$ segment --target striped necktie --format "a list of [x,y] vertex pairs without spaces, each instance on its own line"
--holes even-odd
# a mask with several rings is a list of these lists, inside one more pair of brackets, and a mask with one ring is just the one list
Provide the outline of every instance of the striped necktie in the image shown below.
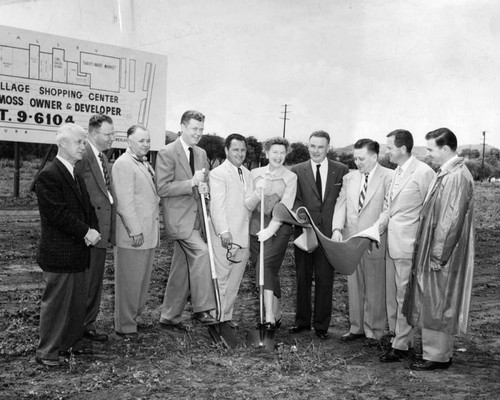
[[106,164],[104,160],[104,155],[101,151],[98,155],[101,163],[104,179],[108,192],[110,189],[110,179],[108,170]]
[[366,195],[367,188],[368,184],[369,173],[367,173],[363,175],[365,175],[365,179],[364,184],[360,193],[359,200],[358,209],[358,213],[360,212],[363,207]]

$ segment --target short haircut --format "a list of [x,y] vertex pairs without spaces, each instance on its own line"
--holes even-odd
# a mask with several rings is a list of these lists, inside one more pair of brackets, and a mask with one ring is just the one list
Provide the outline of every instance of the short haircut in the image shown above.
[[390,137],[394,137],[394,143],[397,148],[399,148],[403,146],[403,145],[406,147],[407,153],[411,154],[411,153],[414,143],[412,134],[408,131],[403,129],[398,129],[391,132],[387,135],[388,139]]
[[135,124],[128,128],[127,133],[127,137],[128,137],[133,134],[139,129],[141,129],[145,131],[148,131],[148,129],[142,125],[138,124]]
[[91,133],[98,130],[102,125],[105,121],[106,122],[110,124],[114,124],[112,118],[107,115],[103,114],[95,114],[94,116],[93,114],[89,120],[88,128],[88,132]]
[[83,128],[79,125],[72,123],[66,123],[58,128],[56,135],[56,142],[58,146],[62,143],[62,141],[68,138],[71,133],[81,133],[85,134],[85,132]]
[[360,149],[366,147],[369,152],[374,153],[378,155],[379,153],[380,148],[379,143],[370,139],[359,139],[354,145],[354,149]]
[[185,112],[184,113],[181,118],[181,124],[187,125],[191,119],[194,119],[200,122],[204,122],[205,118],[205,117],[201,112],[193,110],[189,110]]
[[458,144],[457,138],[451,130],[447,128],[440,128],[426,134],[425,138],[426,140],[435,139],[436,145],[440,148],[446,145],[453,151],[456,151]]
[[289,146],[289,142],[284,138],[278,137],[274,137],[269,139],[264,143],[264,150],[268,152],[272,145],[283,145],[288,153]]
[[326,131],[320,130],[319,131],[315,131],[310,134],[309,139],[310,139],[313,137],[325,138],[326,139],[328,144],[330,144],[330,136]]
[[232,133],[234,134],[230,134],[225,140],[225,146],[228,150],[229,149],[233,140],[242,141],[245,143],[245,147],[247,144],[245,137],[240,134],[236,133]]

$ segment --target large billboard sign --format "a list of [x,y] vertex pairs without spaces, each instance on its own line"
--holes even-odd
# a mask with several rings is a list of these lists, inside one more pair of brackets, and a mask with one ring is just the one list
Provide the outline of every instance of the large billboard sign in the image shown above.
[[132,124],[142,124],[150,129],[153,151],[163,147],[165,140],[167,56],[160,55],[114,46],[8,27],[0,26],[0,140],[54,144],[57,127],[66,122],[73,122],[87,129],[88,121],[91,115],[98,113],[108,114],[114,121],[116,137],[113,147],[126,147],[126,131]]

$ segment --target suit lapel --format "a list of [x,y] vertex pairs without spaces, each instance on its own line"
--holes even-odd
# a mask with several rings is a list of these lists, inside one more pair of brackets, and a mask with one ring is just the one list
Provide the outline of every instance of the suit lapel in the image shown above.
[[[316,182],[313,174],[312,165],[310,161],[309,161],[307,162],[306,162],[303,169],[303,173],[307,182],[308,182],[312,190],[315,194],[320,200],[321,202],[321,196],[318,191],[316,186]],[[326,191],[325,193],[325,198],[326,196]]]
[[365,208],[377,190],[377,189],[381,182],[381,169],[380,165],[377,165],[369,182],[363,208]]
[[[415,160],[411,160],[413,161],[411,162],[403,173],[398,187],[391,199],[395,199],[409,181],[411,177],[415,170],[416,166]],[[391,192],[392,194],[392,189],[394,185],[396,177],[396,173],[395,172],[391,183]]]
[[[180,164],[183,168],[188,176],[191,178],[193,175],[191,171],[191,169],[189,165],[189,161],[187,157],[181,142],[180,139],[177,139],[176,144],[176,150],[177,154]],[[194,150],[192,154],[195,154]]]
[[[66,167],[62,164],[63,163],[56,158],[52,161],[56,163],[54,164],[58,167],[67,183],[70,185],[80,203],[84,206],[81,190],[78,188],[74,178],[73,177]],[[81,179],[80,182],[80,188],[82,188]]]
[[154,182],[152,178],[152,171],[153,173],[152,168],[148,167],[149,164],[142,164],[130,154],[128,152],[126,153],[129,157],[131,163],[135,164],[140,171],[144,176],[149,183],[154,193],[156,193],[156,190]]
[[336,173],[332,162],[328,161],[328,170],[325,189],[324,199],[326,199],[333,185],[333,183]]
[[360,189],[362,174],[358,171],[355,175],[354,173],[351,179],[352,183],[352,184],[348,186],[349,190],[349,197],[354,205],[356,212],[358,211],[358,206],[360,194]]
[[[242,193],[243,198],[245,193],[246,179],[244,175],[243,177],[245,183],[241,182],[241,180],[235,166],[234,168],[226,158],[226,161],[224,162],[224,166],[228,175],[230,179],[231,185],[231,190],[235,190]],[[243,169],[242,167],[242,171],[243,173]]]
[[[193,151],[194,161],[195,171],[200,169],[205,168],[204,161],[203,163],[202,153],[199,147],[197,146],[193,146]],[[206,171],[207,174],[210,171]]]
[[[89,165],[90,163],[91,170],[98,185],[102,192],[108,197],[108,191],[104,179],[103,174],[98,164],[100,161],[96,157],[91,146],[87,142],[86,147],[86,151],[88,155]],[[107,164],[108,170],[108,175],[110,175],[109,171],[109,167]],[[106,163],[106,159],[104,162]]]

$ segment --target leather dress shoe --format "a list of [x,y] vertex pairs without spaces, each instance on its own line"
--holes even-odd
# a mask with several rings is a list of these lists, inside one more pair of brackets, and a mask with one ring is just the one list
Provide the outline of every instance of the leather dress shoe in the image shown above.
[[398,362],[402,360],[407,359],[409,355],[409,351],[405,350],[407,351],[392,348],[391,350],[387,351],[381,355],[380,354],[379,360],[382,362]]
[[382,347],[380,345],[380,343],[377,339],[373,338],[368,338],[365,340],[365,344],[364,342],[363,347],[372,348]]
[[414,348],[409,350],[409,354],[410,358],[414,361],[422,361],[423,359],[422,349],[418,350]]
[[389,332],[385,334],[380,338],[380,344],[383,349],[387,351],[391,350],[392,348],[392,343],[394,339],[395,335],[393,334],[395,333]]
[[320,339],[325,340],[329,338],[329,335],[327,330],[316,329],[315,332],[316,336]]
[[202,312],[198,312],[193,314],[193,319],[200,323],[204,325],[212,325],[217,323],[217,321],[206,311]]
[[191,327],[183,322],[182,321],[178,323],[172,323],[171,321],[165,320],[159,322],[160,327],[164,329],[178,331],[191,331]]
[[348,332],[348,333],[341,336],[340,340],[346,342],[353,341],[364,338],[365,336],[363,333],[359,334]]
[[293,334],[297,334],[302,332],[311,330],[311,326],[297,325],[290,327],[289,329],[289,333]]
[[116,331],[115,330],[116,335],[117,335],[123,339],[126,340],[135,340],[138,336],[137,332],[124,333]]
[[89,340],[102,342],[108,340],[108,336],[105,334],[101,334],[99,333],[95,330],[91,330],[89,331],[85,331],[84,333],[84,337]]
[[60,360],[45,359],[41,359],[43,358],[36,357],[36,362],[42,365],[46,366],[50,368],[60,367],[61,365],[59,361]]
[[438,362],[426,360],[421,360],[412,362],[410,365],[410,369],[415,370],[422,371],[426,371],[440,369],[448,369],[451,364],[451,359],[447,362]]

